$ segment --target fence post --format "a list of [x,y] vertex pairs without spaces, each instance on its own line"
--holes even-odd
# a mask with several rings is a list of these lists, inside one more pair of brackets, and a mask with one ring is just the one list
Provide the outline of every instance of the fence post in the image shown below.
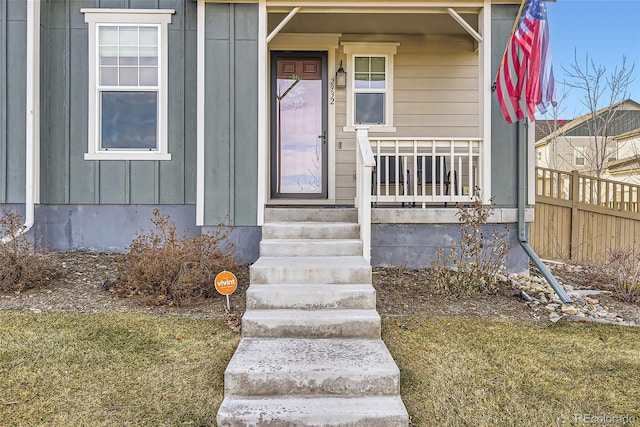
[[570,259],[574,262],[578,261],[579,235],[580,230],[579,223],[579,217],[578,215],[579,211],[578,207],[580,195],[579,194],[580,185],[579,180],[579,172],[575,170],[571,172],[571,181],[570,185],[571,189],[569,197],[572,203],[571,208],[570,250]]

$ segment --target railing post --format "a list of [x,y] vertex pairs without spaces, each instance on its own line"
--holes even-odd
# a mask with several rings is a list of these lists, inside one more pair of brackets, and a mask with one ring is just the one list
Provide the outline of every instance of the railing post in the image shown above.
[[358,221],[360,229],[360,237],[362,242],[363,256],[367,262],[370,262],[371,256],[371,185],[372,168],[375,166],[375,159],[373,155],[368,137],[368,128],[357,128],[356,133],[357,138],[356,145],[357,156],[356,185],[356,197],[355,204],[358,210]]
[[579,177],[579,172],[575,169],[571,174],[571,191],[569,196],[571,201],[571,210],[570,249],[570,258],[574,261],[578,259],[579,235],[580,230],[579,223],[579,192],[580,188]]

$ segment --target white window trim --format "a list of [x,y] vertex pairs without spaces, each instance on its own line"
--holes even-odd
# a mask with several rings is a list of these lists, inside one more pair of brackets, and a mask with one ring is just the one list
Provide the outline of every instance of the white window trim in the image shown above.
[[[89,23],[88,52],[89,56],[88,107],[88,151],[84,155],[84,160],[171,160],[171,155],[168,151],[168,27],[176,10],[170,9],[104,9],[84,8],[80,11],[85,14],[85,22]],[[149,24],[159,25],[159,53],[158,128],[158,150],[139,150],[135,149],[117,150],[100,150],[100,126],[97,78],[98,74],[97,39],[97,28],[99,24],[112,24],[117,25],[138,24],[142,25]]]
[[393,121],[394,115],[393,108],[394,104],[394,100],[393,96],[394,90],[393,84],[394,80],[394,56],[397,52],[398,43],[379,43],[357,42],[342,42],[343,50],[347,58],[348,69],[346,105],[346,125],[342,130],[346,132],[352,132],[356,130],[356,124],[354,123],[355,111],[355,93],[354,89],[355,61],[355,56],[377,56],[386,58],[386,76],[385,121],[385,125],[366,124],[370,132],[396,132]]

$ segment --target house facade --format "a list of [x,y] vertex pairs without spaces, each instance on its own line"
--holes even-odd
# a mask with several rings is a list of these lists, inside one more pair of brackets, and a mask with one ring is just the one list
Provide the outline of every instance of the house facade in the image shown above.
[[40,244],[59,250],[124,250],[140,228],[149,228],[152,209],[156,208],[196,234],[220,226],[229,227],[242,261],[251,262],[258,258],[265,207],[356,207],[367,214],[365,223],[372,264],[427,266],[440,248],[458,240],[456,204],[468,202],[477,185],[485,202],[495,195],[496,212],[487,227],[511,228],[510,271],[527,270],[528,260],[517,239],[518,191],[526,191],[528,206],[533,203],[533,186],[517,189],[517,140],[528,137],[527,177],[533,183],[533,131],[505,123],[491,87],[521,2],[513,0],[399,1],[335,1],[81,0],[31,0],[23,2],[0,0],[0,207],[22,212],[27,227]]
[[[590,113],[571,120],[563,120],[556,123],[552,121],[543,121],[537,124],[538,132],[541,136],[535,144],[537,166],[570,172],[574,170],[589,173],[595,163],[600,163],[596,158],[596,152],[594,140],[598,138],[600,147],[605,137],[607,138],[606,146],[607,152],[603,163],[605,175],[607,167],[627,158],[635,154],[634,132],[640,127],[640,105],[632,100],[626,100],[613,106],[604,108],[596,112],[594,119]],[[607,114],[611,114],[611,119],[606,118]]]

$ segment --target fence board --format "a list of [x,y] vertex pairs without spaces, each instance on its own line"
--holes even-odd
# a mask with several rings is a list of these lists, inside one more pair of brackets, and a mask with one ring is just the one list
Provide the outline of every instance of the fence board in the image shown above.
[[618,182],[579,174],[575,171],[570,173],[546,168],[536,168],[536,193],[535,220],[530,229],[531,244],[538,254],[545,258],[565,260],[578,263],[588,263],[606,259],[607,253],[611,250],[634,246],[640,243],[640,213],[638,206],[639,185]]

